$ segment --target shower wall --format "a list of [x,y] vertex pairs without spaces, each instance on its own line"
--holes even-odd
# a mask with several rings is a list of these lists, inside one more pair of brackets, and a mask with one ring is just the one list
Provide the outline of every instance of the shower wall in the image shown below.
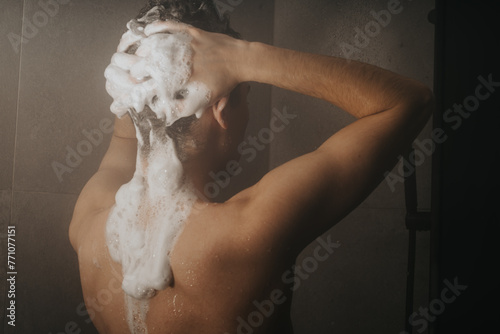
[[[105,6],[101,1],[71,1],[67,0],[41,1],[29,0],[23,1],[10,0],[1,2],[1,63],[2,79],[0,128],[2,138],[0,151],[2,155],[0,184],[1,198],[0,242],[1,246],[1,327],[3,333],[47,333],[74,332],[78,329],[85,333],[94,331],[83,309],[76,255],[69,244],[67,232],[75,202],[82,187],[95,170],[106,149],[112,125],[112,118],[109,113],[109,101],[104,89],[103,71],[117,43],[124,23],[139,8],[139,3],[107,1]],[[6,267],[7,225],[15,226],[15,270]],[[12,285],[4,286],[6,272],[15,271],[15,297],[7,295]],[[10,323],[12,318],[6,318],[7,306],[15,300],[15,328]]]
[[[109,142],[112,127],[111,100],[105,92],[103,73],[128,20],[136,14],[145,0],[2,0],[0,4],[0,136],[0,287],[0,327],[4,333],[89,333],[96,332],[83,308],[76,255],[69,244],[67,231],[76,199],[84,184],[96,170]],[[294,298],[293,315],[297,333],[385,333],[402,331],[404,327],[404,299],[407,235],[404,225],[404,200],[401,183],[383,183],[362,205],[324,236],[340,243],[334,254],[303,281]],[[357,26],[362,29],[374,18],[369,12],[383,10],[396,1],[379,1],[219,0],[220,10],[231,14],[232,24],[246,39],[304,51],[346,57],[347,44],[354,45]],[[323,102],[254,83],[250,97],[251,120],[246,134],[254,136],[269,125],[270,118],[276,110],[297,114],[296,118],[250,161],[242,161],[242,172],[220,191],[220,198],[226,198],[235,191],[254,183],[268,170],[296,156],[314,149],[333,133],[353,120],[342,111]],[[392,15],[391,21],[349,57],[375,64],[432,84],[433,28],[425,19],[433,4],[431,0],[401,1],[402,12]],[[7,226],[15,226],[16,328],[9,325],[6,310],[11,298],[6,295],[11,286],[6,286]],[[426,305],[428,233],[420,233],[418,241],[417,295],[416,306]],[[421,208],[430,208],[430,159],[428,155],[417,172]],[[298,260],[299,262],[311,255],[312,244]],[[419,137],[429,138],[429,127]]]
[[[294,325],[297,333],[399,333],[405,330],[405,305],[408,235],[404,222],[405,217],[403,183],[390,178],[385,181],[353,212],[323,236],[325,240],[329,237],[340,245],[330,257],[315,268],[306,260],[314,256],[315,242],[303,252],[297,263],[310,266],[310,272],[295,292],[293,312]],[[274,44],[281,47],[363,61],[388,69],[423,82],[432,88],[433,74],[434,27],[426,18],[435,5],[433,0],[406,1],[370,0],[337,1],[332,0],[275,0]],[[271,144],[270,167],[275,167],[292,158],[315,149],[336,131],[353,121],[353,117],[327,103],[279,89],[273,88],[272,107],[297,115],[286,130],[279,134]],[[415,307],[427,307],[429,232],[418,232]],[[419,207],[423,210],[430,208],[431,156],[424,153],[424,159],[419,159],[417,173]],[[415,143],[429,142],[431,125],[430,121]],[[400,175],[399,164],[392,172],[391,177]]]
[[[112,115],[109,111],[111,100],[105,90],[104,70],[108,64],[129,19],[135,16],[146,0],[1,0],[0,5],[0,110],[0,263],[0,333],[94,333],[95,331],[83,306],[76,255],[69,243],[67,232],[74,205],[81,189],[97,168],[108,146],[112,129]],[[248,39],[272,43],[273,1],[223,1],[219,11],[231,14],[234,27]],[[243,172],[226,187],[220,190],[220,198],[227,197],[230,192],[253,183],[268,169],[268,149],[261,151],[251,163],[243,165]],[[270,87],[255,85],[250,102],[256,112],[248,128],[249,135],[268,124],[271,93]],[[6,286],[7,263],[7,226],[15,226],[15,288],[15,298],[7,297],[11,285]],[[15,327],[8,325],[7,306],[10,300],[15,300]]]

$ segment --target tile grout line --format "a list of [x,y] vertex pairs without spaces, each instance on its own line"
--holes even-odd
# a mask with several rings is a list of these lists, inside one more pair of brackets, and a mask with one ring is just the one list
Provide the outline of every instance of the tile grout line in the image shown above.
[[[15,176],[16,154],[17,141],[18,129],[19,111],[20,97],[21,77],[22,61],[23,39],[25,11],[26,7],[26,0],[24,0],[22,4],[21,30],[21,42],[19,56],[19,66],[18,83],[17,96],[16,115],[15,128],[14,143],[14,147],[12,167],[12,181],[10,195],[11,193],[10,204],[10,219],[9,223],[13,224],[14,189]],[[6,333],[8,324],[5,320],[6,313],[2,312],[2,328]],[[4,303],[7,303],[7,298],[5,298]],[[2,308],[7,306],[6,305],[2,305]]]
[[12,169],[12,179],[11,192],[10,215],[10,223],[13,224],[14,187],[15,181],[15,172],[16,162],[17,142],[18,132],[19,112],[20,106],[21,84],[22,62],[23,47],[24,19],[25,21],[26,0],[23,1],[21,24],[21,40],[19,56],[19,66],[18,83],[17,96],[16,117],[15,126],[14,147]]
[[12,193],[16,193],[21,194],[19,193],[26,194],[38,194],[55,195],[74,196],[79,196],[79,194],[78,193],[60,192],[42,191],[36,191],[22,190],[18,190],[16,191],[12,191]]

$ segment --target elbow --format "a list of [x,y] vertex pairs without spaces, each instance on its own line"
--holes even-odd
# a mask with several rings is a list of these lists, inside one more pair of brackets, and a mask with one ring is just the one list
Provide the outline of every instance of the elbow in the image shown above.
[[426,86],[423,86],[420,90],[420,99],[424,107],[428,109],[434,109],[435,101],[435,97],[431,89]]
[[434,112],[435,108],[435,97],[431,89],[425,86],[421,89],[420,96],[420,108],[422,113],[425,120],[426,121],[431,117]]
[[408,94],[405,103],[411,113],[425,124],[431,116],[435,109],[435,98],[433,93],[431,89],[426,86],[419,83],[411,90],[411,94]]

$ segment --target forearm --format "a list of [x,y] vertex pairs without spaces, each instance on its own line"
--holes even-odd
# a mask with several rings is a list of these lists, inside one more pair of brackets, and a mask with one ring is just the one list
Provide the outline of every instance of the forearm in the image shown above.
[[[421,102],[427,103],[433,97],[428,88],[415,81],[369,64],[328,56],[311,54],[279,48],[261,43],[238,40],[222,34],[211,33],[189,26],[173,22],[158,23],[163,31],[186,31],[192,35],[193,61],[193,71],[191,80],[205,83],[211,90],[210,103],[214,103],[231,92],[238,83],[252,81],[264,83],[323,99],[360,118],[402,106],[408,107]],[[399,108],[403,110],[416,110],[413,108]]]
[[136,132],[135,127],[129,115],[126,115],[121,118],[115,117],[115,122],[114,127],[113,136],[121,138],[125,138],[134,139],[136,138]]
[[101,162],[99,170],[112,169],[124,173],[126,178],[132,175],[135,170],[135,166],[137,151],[137,141],[135,132],[135,128],[131,119],[127,114],[121,118],[116,117],[115,120],[113,136],[112,136],[109,147]]
[[329,56],[309,54],[275,47],[259,43],[247,43],[243,45],[246,55],[239,69],[242,81],[254,81],[268,84],[325,100],[343,109],[356,117],[360,118],[387,110],[399,105],[410,103],[429,95],[428,89],[418,82],[372,65]]

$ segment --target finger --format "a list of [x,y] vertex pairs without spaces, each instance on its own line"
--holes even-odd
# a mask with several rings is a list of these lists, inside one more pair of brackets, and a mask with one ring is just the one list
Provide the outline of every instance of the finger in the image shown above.
[[122,35],[120,42],[117,49],[118,52],[124,52],[131,46],[144,37],[136,34],[130,30],[128,31]]
[[159,33],[173,33],[183,31],[188,27],[188,25],[178,22],[170,20],[166,21],[156,21],[146,26],[144,32],[146,36],[148,36]]
[[106,69],[104,74],[107,80],[107,84],[106,88],[111,96],[116,99],[121,96],[123,91],[128,91],[134,87],[135,83],[126,71],[122,69],[115,65],[109,65]]
[[112,57],[111,60],[111,64],[115,65],[119,67],[124,70],[130,70],[137,62],[141,60],[141,58],[135,55],[128,54],[120,52],[116,52]]

